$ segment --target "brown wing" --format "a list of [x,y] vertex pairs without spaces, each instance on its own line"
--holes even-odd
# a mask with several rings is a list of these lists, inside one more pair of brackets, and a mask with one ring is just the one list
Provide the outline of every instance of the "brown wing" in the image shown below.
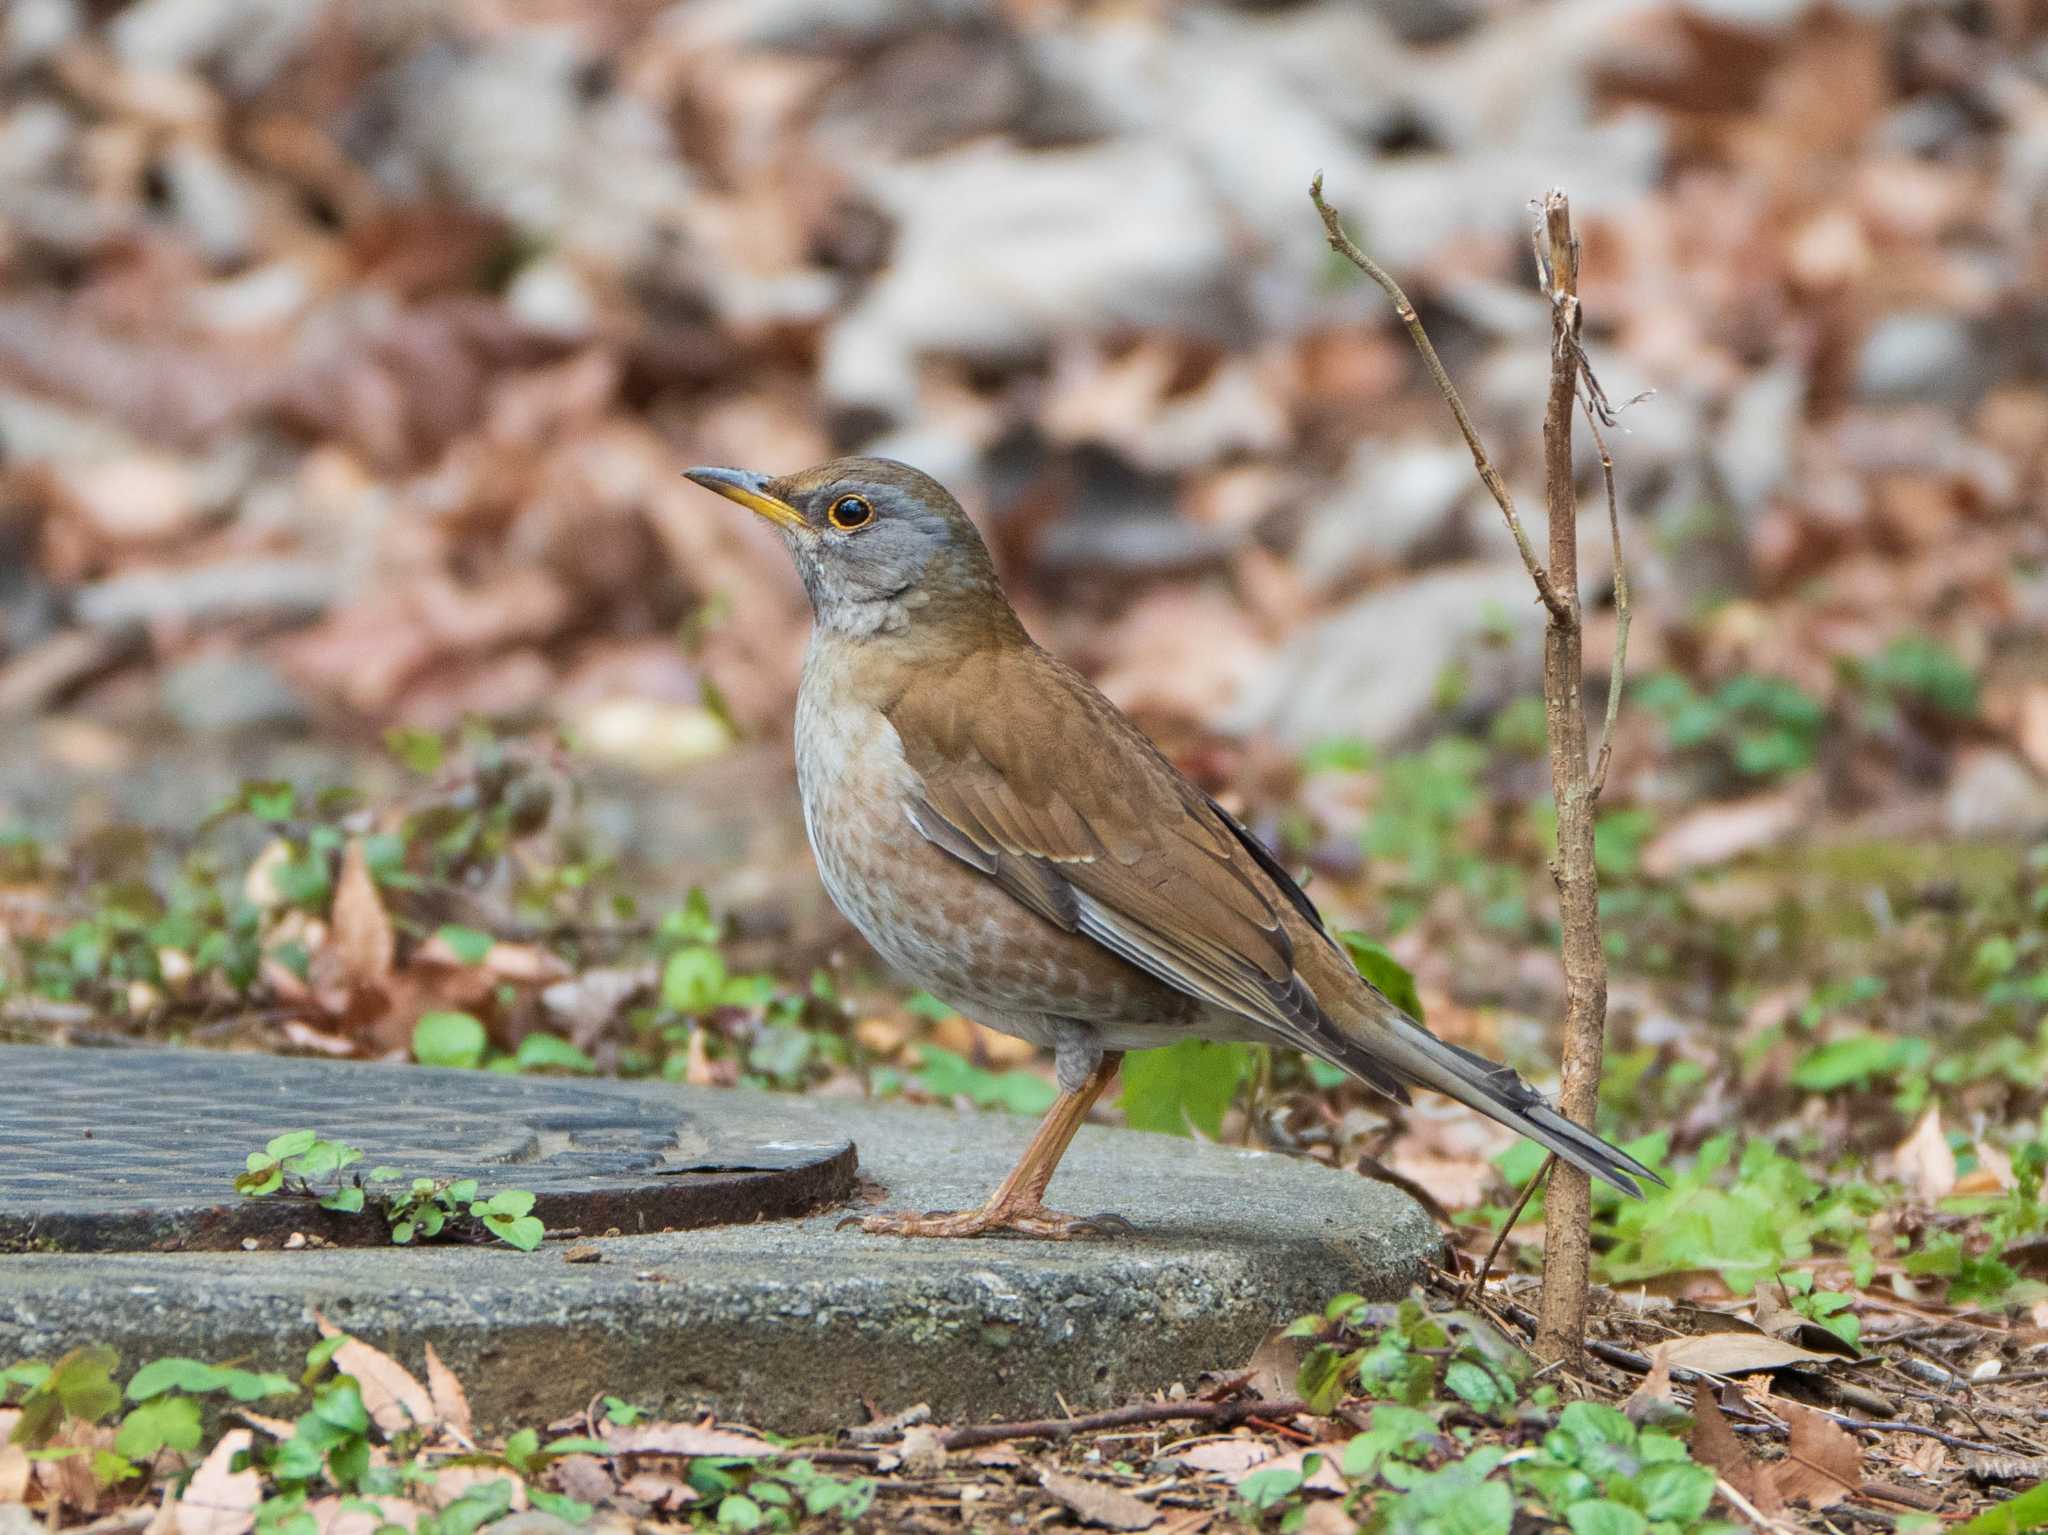
[[[1171,766],[1132,724],[1079,675],[1036,647],[1002,647],[977,653],[955,669],[922,679],[885,710],[924,789],[911,817],[925,838],[988,876],[1045,920],[1086,936],[1181,991],[1264,1024],[1300,1047],[1325,1055],[1335,1028],[1296,968],[1296,937],[1334,946],[1311,902],[1257,842]],[[1374,1073],[1375,1083],[1399,1095],[1399,1083]]]

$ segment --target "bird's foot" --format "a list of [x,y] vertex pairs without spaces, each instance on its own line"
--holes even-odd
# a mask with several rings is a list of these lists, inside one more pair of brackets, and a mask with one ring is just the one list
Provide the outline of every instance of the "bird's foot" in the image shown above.
[[1038,1202],[993,1203],[970,1211],[892,1212],[841,1221],[841,1227],[852,1225],[869,1234],[930,1238],[962,1238],[1010,1232],[1042,1239],[1061,1241],[1083,1238],[1135,1235],[1135,1228],[1122,1217],[1110,1213],[1081,1217],[1053,1210]]

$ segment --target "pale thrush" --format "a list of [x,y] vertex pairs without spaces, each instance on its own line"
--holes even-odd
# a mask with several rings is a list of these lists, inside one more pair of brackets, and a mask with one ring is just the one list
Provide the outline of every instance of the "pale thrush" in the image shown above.
[[726,468],[691,469],[689,478],[769,520],[793,554],[816,617],[799,690],[794,741],[806,828],[827,890],[842,911],[900,976],[988,1026],[1053,1048],[1060,1094],[1017,1167],[979,1210],[878,1216],[860,1222],[871,1233],[960,1237],[1004,1229],[1060,1239],[1104,1227],[1047,1209],[1042,1199],[1057,1162],[1126,1051],[1195,1038],[1286,1044],[1342,1068],[1403,1103],[1410,1084],[1434,1088],[1517,1130],[1584,1170],[1633,1195],[1648,1168],[1560,1115],[1511,1070],[1433,1036],[1361,977],[1304,892],[1267,849],[1168,762],[1148,738],[1082,676],[1032,642],[1004,596],[985,545],[951,494],[925,474],[887,459],[845,458],[781,478]]

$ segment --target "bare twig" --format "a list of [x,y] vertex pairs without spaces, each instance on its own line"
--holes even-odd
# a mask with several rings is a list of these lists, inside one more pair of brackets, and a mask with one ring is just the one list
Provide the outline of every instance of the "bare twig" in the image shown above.
[[[1583,368],[1578,280],[1580,249],[1564,194],[1554,191],[1545,198],[1534,238],[1539,276],[1552,308],[1551,383],[1543,427],[1550,579],[1563,604],[1545,628],[1543,689],[1557,826],[1557,855],[1552,869],[1558,892],[1565,993],[1560,1112],[1582,1127],[1593,1124],[1604,1045],[1607,976],[1598,912],[1598,885],[1594,857],[1593,799],[1587,760],[1572,433]],[[1544,1360],[1576,1357],[1583,1345],[1591,1261],[1589,1176],[1574,1166],[1556,1168],[1549,1185],[1540,1319],[1533,1352]]]
[[1179,1421],[1199,1421],[1219,1427],[1233,1427],[1257,1419],[1283,1420],[1309,1411],[1308,1404],[1299,1400],[1263,1401],[1252,1397],[1219,1402],[1143,1403],[1076,1417],[975,1425],[954,1429],[941,1436],[941,1446],[949,1451],[1018,1439],[1064,1440],[1076,1434],[1106,1428]]
[[1322,219],[1330,246],[1384,291],[1394,307],[1461,430],[1480,478],[1500,508],[1542,602],[1554,619],[1564,616],[1563,601],[1534,551],[1506,485],[1483,448],[1473,424],[1410,300],[1392,277],[1345,235],[1338,213],[1325,202],[1322,193],[1322,178],[1319,173],[1311,184],[1311,198]]
[[1498,1231],[1482,1263],[1475,1272],[1464,1294],[1464,1303],[1469,1305],[1483,1288],[1487,1277],[1510,1232],[1517,1223],[1534,1194],[1554,1168],[1558,1157],[1552,1152],[1526,1185]]
[[1750,1522],[1755,1529],[1773,1535],[1791,1527],[1766,1515],[1724,1477],[1716,1475],[1716,1486],[1721,1496]]
[[[1616,628],[1602,731],[1589,790],[1590,798],[1597,803],[1604,790],[1612,757],[1614,738],[1625,676],[1626,656],[1632,614],[1621,540],[1613,458],[1602,435],[1592,397],[1584,400],[1588,428],[1599,450],[1612,541],[1613,581]],[[1592,389],[1598,390],[1591,371],[1582,367],[1582,377]]]

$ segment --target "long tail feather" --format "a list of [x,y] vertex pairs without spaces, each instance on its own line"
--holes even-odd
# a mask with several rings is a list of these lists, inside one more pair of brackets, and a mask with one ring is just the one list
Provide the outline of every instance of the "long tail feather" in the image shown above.
[[1638,1159],[1564,1117],[1546,1099],[1508,1067],[1439,1039],[1374,993],[1384,1010],[1366,1026],[1339,1027],[1316,1042],[1317,1053],[1339,1066],[1369,1080],[1388,1071],[1416,1085],[1436,1090],[1521,1133],[1585,1172],[1636,1198],[1642,1195],[1641,1179],[1661,1186],[1662,1180]]

